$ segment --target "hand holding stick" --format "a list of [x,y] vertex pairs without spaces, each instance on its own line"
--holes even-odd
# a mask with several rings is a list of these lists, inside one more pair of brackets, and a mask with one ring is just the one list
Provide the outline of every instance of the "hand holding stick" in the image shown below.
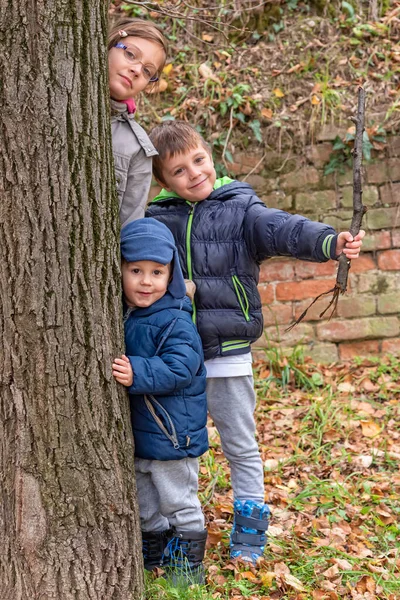
[[[363,150],[363,138],[365,114],[365,90],[361,85],[358,89],[358,102],[357,117],[352,117],[352,121],[356,124],[356,129],[353,154],[353,214],[349,232],[350,231],[354,239],[360,230],[363,216],[366,211],[366,207],[362,203],[362,184],[361,169]],[[311,306],[321,297],[328,294],[333,293],[333,296],[328,306],[319,316],[322,318],[332,305],[333,307],[329,320],[336,311],[339,295],[345,293],[347,289],[348,276],[351,262],[343,252],[338,259],[339,264],[335,286],[334,288],[319,295],[300,316],[286,331],[290,330],[302,320]]]

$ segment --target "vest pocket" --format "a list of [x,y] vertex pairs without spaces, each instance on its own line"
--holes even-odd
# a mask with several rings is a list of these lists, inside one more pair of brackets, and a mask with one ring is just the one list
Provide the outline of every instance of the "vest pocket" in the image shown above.
[[244,287],[237,276],[238,275],[233,275],[232,280],[235,292],[241,309],[246,321],[250,321],[249,310],[249,304],[246,292]]

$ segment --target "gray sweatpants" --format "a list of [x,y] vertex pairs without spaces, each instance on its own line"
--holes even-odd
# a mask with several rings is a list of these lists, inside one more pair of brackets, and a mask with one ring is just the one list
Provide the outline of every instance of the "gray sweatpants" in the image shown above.
[[189,458],[173,461],[161,461],[135,458],[136,479],[142,531],[151,531],[156,532],[163,531],[173,526],[179,531],[204,531],[204,518],[198,496],[198,458]]
[[207,397],[208,409],[221,438],[222,449],[230,465],[232,486],[234,495],[234,499],[245,500],[249,499],[264,503],[264,489],[263,466],[255,436],[256,429],[255,425],[254,414],[256,400],[253,376],[239,376],[237,377],[219,377],[207,379]]

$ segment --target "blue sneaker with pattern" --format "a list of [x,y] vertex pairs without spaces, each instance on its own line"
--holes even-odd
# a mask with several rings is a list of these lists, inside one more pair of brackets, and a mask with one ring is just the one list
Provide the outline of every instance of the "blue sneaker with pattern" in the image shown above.
[[266,531],[268,530],[270,515],[270,510],[267,504],[258,503],[252,500],[241,501],[235,499],[234,506],[234,524],[230,539],[230,554],[231,558],[238,558],[250,562],[255,565],[258,558],[263,555],[265,544],[267,540]]

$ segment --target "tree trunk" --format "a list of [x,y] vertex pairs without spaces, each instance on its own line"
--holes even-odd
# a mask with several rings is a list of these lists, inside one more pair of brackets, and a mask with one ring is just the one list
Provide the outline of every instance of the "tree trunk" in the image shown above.
[[111,360],[122,348],[119,260],[119,222],[111,152],[106,57],[107,3],[100,0],[43,0],[39,2],[0,0],[0,145],[0,304],[0,600],[118,600],[139,599],[143,589],[141,549],[133,468],[133,447],[126,394],[112,380]]

